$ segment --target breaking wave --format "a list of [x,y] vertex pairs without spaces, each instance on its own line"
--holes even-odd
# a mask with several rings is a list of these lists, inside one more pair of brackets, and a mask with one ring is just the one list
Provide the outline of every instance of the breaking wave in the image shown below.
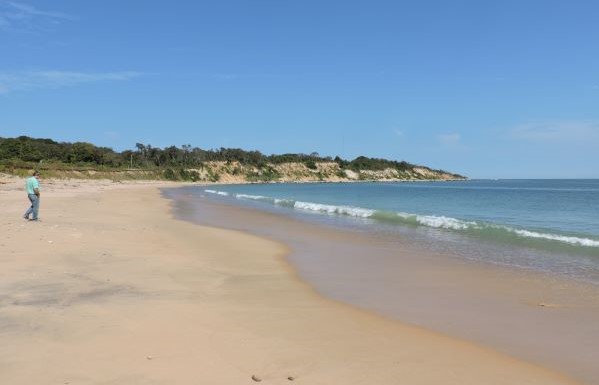
[[410,213],[384,211],[350,206],[336,205],[290,200],[257,195],[239,194],[230,194],[226,192],[205,189],[205,192],[217,195],[230,196],[239,199],[259,201],[273,205],[286,207],[298,210],[329,215],[340,215],[359,218],[367,218],[379,221],[414,226],[421,226],[430,228],[443,229],[460,232],[482,237],[508,241],[515,240],[556,243],[567,246],[581,246],[587,248],[599,248],[599,239],[593,239],[588,237],[562,234],[513,227],[479,221],[469,221],[445,216],[427,215],[422,215]]

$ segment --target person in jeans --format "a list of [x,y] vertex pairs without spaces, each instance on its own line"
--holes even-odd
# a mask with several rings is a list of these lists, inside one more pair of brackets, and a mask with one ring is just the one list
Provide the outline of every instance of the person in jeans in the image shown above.
[[[33,176],[27,178],[26,183],[26,189],[31,206],[28,208],[23,217],[30,220],[37,221],[38,217],[40,198],[40,192],[39,179],[40,175],[39,171],[34,171]],[[28,216],[32,215],[31,220]]]

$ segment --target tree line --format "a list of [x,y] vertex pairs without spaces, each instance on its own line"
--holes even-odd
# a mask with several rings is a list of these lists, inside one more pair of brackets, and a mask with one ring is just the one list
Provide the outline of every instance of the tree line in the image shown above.
[[342,169],[363,170],[383,170],[389,168],[405,171],[411,169],[416,166],[406,162],[360,156],[350,161],[342,159],[338,155],[334,158],[321,156],[315,152],[308,154],[294,154],[266,155],[258,151],[248,151],[236,148],[203,149],[189,145],[173,146],[162,148],[154,147],[149,144],[136,143],[135,150],[126,150],[119,152],[107,147],[99,147],[87,142],[58,142],[51,139],[33,138],[26,136],[20,136],[15,138],[0,138],[0,163],[4,165],[26,162],[30,166],[42,163],[60,165],[68,165],[82,167],[163,169],[169,167],[184,168],[195,168],[202,167],[203,163],[213,161],[238,162],[242,164],[262,168],[270,164],[277,164],[293,162],[298,163],[304,163],[309,168],[315,169],[318,162],[337,162]]

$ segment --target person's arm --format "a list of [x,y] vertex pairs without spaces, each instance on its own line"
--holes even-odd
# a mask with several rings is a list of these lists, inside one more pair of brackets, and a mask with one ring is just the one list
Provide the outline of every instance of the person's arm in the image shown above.
[[40,197],[40,193],[39,182],[36,177],[35,182],[33,187],[34,193],[37,197]]

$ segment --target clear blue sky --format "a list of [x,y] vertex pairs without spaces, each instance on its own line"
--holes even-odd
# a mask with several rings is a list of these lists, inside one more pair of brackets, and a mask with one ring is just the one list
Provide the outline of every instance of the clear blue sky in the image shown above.
[[404,160],[482,178],[531,177],[599,177],[599,1],[482,1],[337,1],[283,0],[263,1],[37,0],[0,0],[0,136],[48,137],[62,141],[86,141],[120,150],[134,148],[136,141],[160,147],[187,144],[204,148],[239,147],[268,153],[300,152],[351,158],[360,155]]

